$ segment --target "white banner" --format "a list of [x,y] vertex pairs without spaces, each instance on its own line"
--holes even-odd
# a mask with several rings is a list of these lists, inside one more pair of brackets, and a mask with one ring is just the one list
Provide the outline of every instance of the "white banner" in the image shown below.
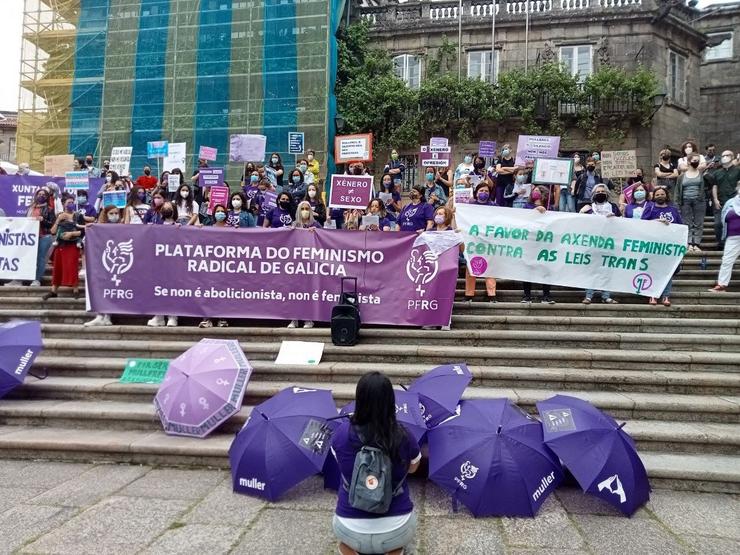
[[169,143],[168,155],[163,158],[162,171],[171,171],[176,168],[180,169],[185,176],[186,172],[186,160],[187,156],[186,152],[187,148],[187,143]]
[[593,215],[551,212],[541,213],[533,210],[457,204],[455,217],[464,242],[465,256],[469,271],[474,275],[580,288],[630,293],[653,297],[659,296],[680,263],[686,251],[688,228],[684,225]]
[[35,280],[39,233],[39,222],[33,218],[0,218],[0,279],[19,280]]
[[120,176],[130,176],[130,163],[132,155],[132,147],[113,147],[111,153],[110,160],[110,170],[115,172]]

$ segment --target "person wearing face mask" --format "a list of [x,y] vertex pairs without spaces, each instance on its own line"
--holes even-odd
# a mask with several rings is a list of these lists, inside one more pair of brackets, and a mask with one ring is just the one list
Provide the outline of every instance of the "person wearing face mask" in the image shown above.
[[705,158],[707,165],[707,170],[713,170],[717,168],[721,165],[720,157],[716,153],[716,145],[711,143],[706,145],[705,150]]
[[[473,194],[473,198],[470,203],[481,206],[493,206],[495,204],[491,197],[491,186],[486,182],[482,182],[477,185]],[[476,277],[470,273],[466,264],[465,277],[465,299],[471,304],[475,295]],[[486,277],[485,281],[486,290],[488,302],[496,303],[496,282],[495,278]]]
[[75,217],[75,203],[73,198],[67,198],[64,202],[64,212],[58,214],[55,222],[50,231],[55,238],[56,245],[53,255],[52,287],[50,292],[42,296],[43,300],[58,297],[58,290],[60,286],[72,288],[74,298],[78,299],[80,295],[79,290],[79,273],[80,250],[78,246],[78,241],[82,234]]
[[395,227],[397,220],[397,216],[401,208],[401,194],[394,185],[391,176],[386,174],[382,176],[380,190],[378,195],[380,199],[384,203],[387,214],[387,216],[393,227]]
[[147,202],[147,194],[146,190],[135,184],[131,189],[128,196],[127,203],[124,213],[124,223],[129,224],[143,224],[146,216],[151,206]]
[[101,173],[100,169],[94,166],[93,154],[87,154],[85,160],[85,167],[82,169],[87,171],[90,178],[97,178],[101,177]]
[[310,203],[304,200],[298,203],[295,214],[295,220],[291,226],[295,229],[303,229],[314,230],[317,228],[321,228],[321,226],[314,218]]
[[638,183],[633,186],[631,197],[631,202],[625,205],[624,213],[624,217],[630,219],[641,219],[644,210],[647,204],[647,189],[645,185],[641,183]]
[[306,159],[299,159],[297,162],[296,168],[301,171],[306,185],[311,185],[315,180],[313,173],[309,171],[309,167],[308,163]]
[[270,160],[267,167],[271,170],[274,175],[275,182],[274,184],[276,188],[281,189],[283,185],[283,181],[284,169],[280,155],[276,151],[271,154]]
[[264,219],[263,227],[268,228],[272,228],[291,227],[294,221],[294,214],[292,198],[287,192],[282,192],[277,199],[277,206],[269,211]]
[[256,169],[246,176],[246,184],[242,187],[242,191],[249,202],[259,193],[259,180],[260,182],[259,174]]
[[740,181],[740,167],[733,161],[735,160],[733,152],[729,150],[723,151],[720,159],[721,167],[715,170],[708,175],[708,180],[712,187],[711,191],[714,214],[715,233],[719,245],[719,249],[722,250],[724,243],[724,221],[722,217],[723,207],[726,206],[727,202],[734,197],[737,182]]
[[698,169],[701,173],[706,169],[707,165],[706,159],[700,154],[696,144],[692,141],[687,141],[681,146],[681,151],[684,155],[678,162],[678,169],[680,174],[687,171],[691,168],[690,163],[691,158],[695,155],[699,158],[700,163],[699,164]]
[[[667,187],[657,187],[653,193],[653,202],[648,205],[643,212],[641,219],[658,221],[666,225],[683,223],[679,210],[670,201],[670,194]],[[672,286],[672,277],[667,284],[661,295],[662,303],[666,307],[671,306],[670,297]],[[657,298],[650,298],[649,305],[657,305]]]
[[597,184],[603,184],[607,189],[607,193],[614,188],[613,183],[608,179],[603,179],[597,167],[596,162],[593,157],[589,157],[586,161],[586,169],[576,180],[573,193],[576,198],[576,207],[578,212],[581,212],[584,207],[590,204],[594,188]]
[[656,179],[656,186],[667,186],[670,190],[674,187],[679,174],[677,166],[672,160],[671,150],[667,148],[660,151],[659,156],[660,160],[655,166],[654,170]]
[[[154,225],[163,225],[176,227],[180,227],[177,223],[178,215],[176,206],[173,202],[164,200],[164,192],[158,190],[153,194],[154,208],[150,209],[151,216],[147,223]],[[152,327],[161,327],[166,325],[168,327],[178,327],[178,317],[175,315],[170,315],[166,317],[163,315],[155,315],[147,322],[147,326]],[[162,203],[157,202],[161,197]],[[154,209],[158,207],[158,211]]]
[[732,276],[733,266],[740,256],[740,179],[736,184],[735,195],[729,199],[724,205],[720,216],[722,223],[722,238],[724,242],[724,250],[717,283],[709,292],[720,293],[725,292],[730,282]]
[[152,175],[151,167],[148,165],[143,166],[143,175],[138,176],[134,184],[147,191],[153,189],[157,184],[157,177]]
[[[50,195],[48,189],[40,188],[34,195],[33,202],[27,211],[26,217],[36,219],[39,223],[39,236],[35,279],[29,284],[33,287],[39,287],[46,269],[46,263],[49,250],[54,240],[54,236],[51,231],[56,219],[56,214],[52,203],[50,203]],[[19,280],[14,280],[4,284],[8,286],[21,286],[23,283]]]
[[97,212],[92,204],[90,204],[88,196],[88,191],[82,190],[78,190],[77,193],[76,201],[78,208],[78,213],[84,221],[85,224],[95,222],[97,218]]
[[244,196],[241,192],[236,192],[231,195],[230,202],[230,209],[227,216],[227,225],[238,228],[250,228],[256,226],[256,218],[251,212],[246,209],[247,202]]
[[323,226],[326,220],[326,207],[320,195],[318,187],[314,184],[310,184],[307,188],[307,199],[312,210],[314,219],[322,226]]
[[702,240],[704,221],[707,204],[706,200],[703,173],[699,170],[700,160],[698,154],[692,154],[689,158],[689,168],[678,177],[674,191],[674,200],[679,209],[683,220],[689,228],[688,241],[688,253],[701,253],[700,245]]
[[402,183],[404,181],[405,169],[405,165],[399,156],[398,152],[394,149],[390,152],[390,159],[383,169],[383,174],[387,174],[390,175],[394,182]]
[[[102,208],[98,219],[98,223],[103,224],[115,224],[122,223],[122,217],[120,209],[117,206],[109,205]],[[112,326],[111,316],[108,314],[97,314],[93,320],[87,321],[82,325],[86,327],[107,326]]]
[[195,225],[198,221],[199,210],[200,206],[198,202],[193,199],[193,195],[190,186],[186,184],[180,186],[175,199],[178,216],[177,223],[181,225]]
[[320,171],[320,163],[316,158],[315,151],[311,149],[307,150],[307,155],[306,160],[308,164],[308,170],[312,173],[313,177],[313,182],[318,183]]
[[[603,184],[597,184],[593,189],[591,202],[583,207],[579,212],[583,214],[591,214],[609,218],[614,217],[619,217],[621,214],[616,204],[608,202],[608,188]],[[601,293],[602,302],[608,304],[619,304],[616,300],[611,297],[611,293],[607,291],[596,291],[592,289],[588,289],[585,294],[585,298],[582,301],[583,304],[591,304],[595,293]]]
[[469,175],[474,172],[473,159],[473,154],[464,154],[463,162],[459,164],[455,170],[454,175],[454,181],[457,182],[457,180],[461,178]]
[[25,163],[20,163],[16,172],[16,175],[22,176],[26,176],[30,174],[30,169],[29,164],[24,162]]
[[166,200],[166,192],[162,189],[156,189],[153,193],[151,206],[145,215],[143,223],[146,224],[163,224],[163,217],[162,210]]
[[512,201],[512,206],[515,208],[528,208],[529,198],[532,192],[532,184],[527,183],[527,171],[523,168],[518,168],[514,180],[511,191]]
[[[533,187],[530,197],[530,201],[522,208],[534,210],[540,213],[546,213],[549,200],[550,190],[545,186],[539,185]],[[540,302],[543,304],[556,304],[551,295],[551,284],[541,284],[543,294]],[[521,303],[532,303],[532,288],[533,284],[530,282],[522,282],[523,292]]]
[[441,186],[437,185],[435,181],[435,173],[433,167],[427,167],[425,171],[425,184],[424,191],[425,201],[431,205],[435,209],[446,204],[447,200],[447,196]]
[[303,173],[298,169],[294,169],[289,174],[287,183],[283,190],[291,195],[293,204],[296,204],[305,198],[307,190],[307,184],[305,183]]
[[386,212],[383,204],[380,199],[376,198],[371,200],[368,205],[366,211],[367,215],[378,217],[378,224],[365,225],[363,222],[358,228],[362,231],[391,231],[391,225],[386,216]]
[[413,231],[419,233],[431,229],[433,222],[433,217],[434,209],[430,204],[422,202],[422,198],[423,192],[416,188],[410,191],[409,197],[411,202],[402,209],[398,217],[398,223],[400,231]]
[[499,206],[512,206],[513,196],[510,201],[505,199],[505,193],[507,189],[512,190],[514,185],[515,177],[520,169],[526,169],[518,167],[515,163],[514,154],[509,144],[503,144],[501,151],[501,157],[496,166],[497,179],[496,182],[496,204]]

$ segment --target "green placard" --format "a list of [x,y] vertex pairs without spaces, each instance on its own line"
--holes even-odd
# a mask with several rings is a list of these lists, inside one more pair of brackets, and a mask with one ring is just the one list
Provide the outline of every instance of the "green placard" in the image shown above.
[[158,384],[162,382],[165,376],[170,361],[166,359],[127,359],[124,371],[119,381],[123,383],[139,383]]

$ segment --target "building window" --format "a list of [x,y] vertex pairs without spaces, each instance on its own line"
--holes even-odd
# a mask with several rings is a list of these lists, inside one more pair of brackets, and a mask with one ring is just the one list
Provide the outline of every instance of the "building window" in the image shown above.
[[733,54],[733,32],[731,31],[720,33],[711,33],[707,34],[709,44],[713,44],[713,46],[708,47],[705,51],[704,59],[708,61],[711,60],[718,60],[732,58]]
[[673,51],[669,51],[667,85],[668,97],[674,102],[681,105],[686,105],[686,72],[687,58],[679,53]]
[[407,86],[413,89],[417,89],[420,87],[421,77],[421,58],[417,56],[408,54],[395,56],[393,59],[394,69],[395,75],[405,82]]
[[579,82],[583,82],[588,76],[592,74],[593,69],[592,58],[592,45],[574,45],[572,46],[561,46],[559,52],[559,59],[562,66],[574,76],[577,76]]
[[495,53],[493,69],[493,76],[491,73],[491,50],[482,50],[480,51],[472,51],[468,53],[468,59],[467,74],[468,78],[477,79],[484,81],[496,83],[498,75],[499,52]]

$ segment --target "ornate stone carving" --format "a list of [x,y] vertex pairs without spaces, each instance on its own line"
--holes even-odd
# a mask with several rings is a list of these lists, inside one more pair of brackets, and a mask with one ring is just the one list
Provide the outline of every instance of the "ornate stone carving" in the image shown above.
[[609,46],[607,37],[603,37],[598,40],[597,46],[597,51],[598,62],[601,64],[608,64],[610,61],[610,57]]
[[553,63],[557,61],[557,56],[554,43],[550,40],[545,41],[545,42],[541,57],[542,62],[546,64]]

